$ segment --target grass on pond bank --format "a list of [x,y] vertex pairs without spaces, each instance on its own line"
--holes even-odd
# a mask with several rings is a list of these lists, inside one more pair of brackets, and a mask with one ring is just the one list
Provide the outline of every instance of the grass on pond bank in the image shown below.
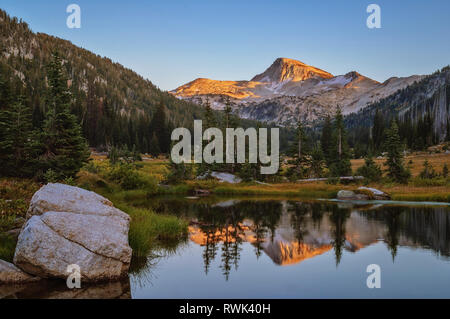
[[5,234],[0,234],[0,260],[3,260],[12,263],[14,255],[17,242],[17,239],[13,236],[9,236]]

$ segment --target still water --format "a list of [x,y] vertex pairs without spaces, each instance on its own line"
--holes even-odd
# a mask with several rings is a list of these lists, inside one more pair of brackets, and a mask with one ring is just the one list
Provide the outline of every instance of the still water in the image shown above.
[[[69,291],[63,282],[45,281],[24,287],[0,287],[0,298],[450,298],[450,206],[414,206],[338,203],[273,199],[228,198],[224,199],[211,197],[196,199],[173,197],[153,199],[149,202],[136,204],[150,207],[159,213],[174,214],[190,221],[188,237],[176,242],[169,242],[145,259],[133,260],[129,277],[121,282],[89,286]],[[371,289],[367,288],[367,265],[378,264],[381,269],[381,289]]]
[[[130,277],[132,298],[420,298],[450,298],[450,210],[448,206],[438,207],[417,207],[368,205],[358,206],[345,203],[304,202],[285,200],[257,200],[239,199],[217,200],[184,200],[168,199],[151,203],[157,211],[176,214],[191,220],[188,239],[169,250],[160,250],[160,258],[153,258],[148,265],[134,271]],[[371,289],[367,288],[367,265],[376,264],[381,267],[381,289]]]

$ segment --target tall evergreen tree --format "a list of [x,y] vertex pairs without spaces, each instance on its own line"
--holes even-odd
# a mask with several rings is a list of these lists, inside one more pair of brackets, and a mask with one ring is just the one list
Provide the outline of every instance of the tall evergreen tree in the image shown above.
[[209,99],[208,97],[204,106],[204,113],[203,128],[205,129],[213,127],[216,127],[216,120],[213,113]]
[[[151,152],[154,154],[157,149],[159,149],[159,152],[165,153],[169,153],[170,143],[170,134],[167,121],[166,114],[165,105],[161,102],[158,106],[150,125],[153,133],[152,139],[150,143],[152,146]],[[154,142],[157,141],[158,147],[159,148],[155,148]]]
[[349,147],[347,141],[347,136],[345,128],[342,114],[340,108],[338,108],[335,118],[334,125],[334,129],[332,137],[331,154],[330,158],[331,164],[329,167],[331,175],[335,177],[344,176],[350,175],[352,173],[350,159],[350,152]]
[[327,115],[324,122],[323,129],[322,127],[321,144],[322,152],[325,160],[328,167],[331,166],[331,153],[332,131],[332,127],[331,116]]
[[152,140],[151,138],[150,145],[150,154],[154,156],[159,156],[157,155],[161,154],[160,144],[158,139],[156,133],[153,133]]
[[381,149],[384,138],[384,120],[382,115],[379,110],[377,108],[374,118],[372,133],[373,146],[375,153],[379,152]]
[[394,180],[401,183],[406,183],[410,176],[410,172],[404,167],[402,150],[402,146],[399,135],[398,130],[398,126],[396,120],[393,120],[391,126],[389,130],[387,130],[386,139],[387,160],[385,164],[388,166],[388,176]]
[[15,176],[33,176],[33,171],[29,164],[31,154],[31,150],[32,122],[31,108],[25,104],[21,97],[11,105],[0,109],[0,130],[1,134],[0,145],[0,171],[2,175]]
[[228,128],[232,127],[232,112],[230,100],[228,96],[227,96],[224,110],[225,118],[225,129]]
[[294,144],[294,148],[295,148],[294,152],[296,159],[296,176],[299,178],[304,178],[307,172],[306,167],[307,157],[308,153],[307,138],[303,124],[299,118],[297,125],[296,134],[296,139]]
[[41,154],[38,159],[43,174],[50,169],[56,174],[59,179],[67,177],[75,176],[84,163],[88,161],[89,152],[85,138],[83,138],[81,128],[75,116],[71,114],[69,109],[71,97],[67,87],[67,80],[63,71],[61,58],[57,52],[54,52],[52,60],[48,67],[48,72],[47,76],[48,80],[47,109],[48,109],[40,138],[40,142]]

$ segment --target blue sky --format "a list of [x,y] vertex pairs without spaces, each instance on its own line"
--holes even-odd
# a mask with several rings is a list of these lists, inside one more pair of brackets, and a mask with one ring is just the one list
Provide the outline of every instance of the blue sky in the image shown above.
[[[41,0],[37,1],[21,0],[1,0],[0,8],[28,22],[33,31],[51,34],[71,41],[75,44],[120,63],[149,79],[162,89],[169,90],[199,77],[204,77],[223,80],[249,80],[255,75],[262,72],[278,57],[294,58],[337,75],[354,70],[379,81],[383,81],[392,76],[406,76],[414,74],[427,74],[450,64],[450,18],[450,1],[446,0],[362,0],[330,1],[280,0],[275,1],[195,0],[186,1],[162,0],[93,0]],[[382,29],[368,29],[366,25],[366,8],[371,2],[381,6]],[[66,7],[72,3],[78,4],[82,11],[82,29],[69,29],[66,25]]]

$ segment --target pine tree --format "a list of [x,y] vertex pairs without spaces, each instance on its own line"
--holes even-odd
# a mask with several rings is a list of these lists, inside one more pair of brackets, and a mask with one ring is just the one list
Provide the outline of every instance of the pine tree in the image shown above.
[[382,176],[382,172],[381,168],[377,165],[373,159],[373,157],[369,154],[365,159],[365,164],[357,170],[357,175],[361,175],[362,176],[369,182],[379,182]]
[[335,177],[346,176],[352,174],[350,159],[350,151],[347,142],[347,137],[342,114],[340,108],[338,108],[335,118],[333,135],[332,136],[331,154],[330,158],[331,164],[329,167],[331,176]]
[[390,129],[386,133],[386,149],[388,154],[386,163],[385,163],[388,167],[388,176],[395,181],[402,183],[406,183],[410,176],[410,172],[405,168],[403,163],[402,146],[399,135],[397,121],[393,120]]
[[374,117],[374,121],[373,125],[372,134],[373,145],[375,153],[379,152],[381,150],[382,144],[384,137],[384,120],[382,115],[379,110],[380,109],[377,109]]
[[321,142],[322,153],[323,153],[326,164],[328,167],[331,166],[331,152],[332,130],[332,124],[330,116],[327,115],[325,119],[324,124],[322,129]]
[[86,141],[83,137],[80,125],[79,125],[75,116],[71,114],[69,109],[71,96],[67,88],[67,80],[63,73],[61,57],[56,51],[53,55],[53,59],[48,68],[48,88],[47,105],[48,111],[43,125],[43,129],[40,135],[40,142],[41,154],[38,160],[43,173],[50,169],[61,179],[68,177],[74,177],[89,157],[89,152]]
[[[217,125],[210,103],[209,99],[208,97],[204,105],[203,126],[203,130],[207,130],[208,128],[212,128],[217,126],[216,123]],[[216,163],[210,164],[205,162],[205,161],[201,161],[203,162],[197,164],[196,171],[197,175],[200,176],[208,175],[216,168],[220,167],[222,165],[216,165]],[[212,136],[209,137],[212,138]],[[204,141],[201,142],[204,143]]]
[[206,101],[204,108],[204,117],[203,126],[204,130],[208,128],[215,127],[216,127],[216,120],[213,113],[209,99],[209,97]]
[[299,120],[297,125],[296,136],[296,154],[299,161],[301,162],[307,154],[307,139],[303,125],[301,121]]
[[150,125],[154,136],[152,139],[151,143],[157,141],[159,147],[155,148],[156,145],[152,145],[151,150],[153,155],[158,155],[154,153],[157,151],[160,153],[168,153],[170,145],[170,135],[167,122],[166,115],[165,105],[161,102],[158,107],[154,115]]
[[30,107],[26,105],[20,97],[15,103],[0,110],[0,129],[1,133],[0,148],[0,171],[2,175],[28,177],[33,176],[33,170],[30,166],[31,149],[32,125],[32,117]]
[[228,96],[227,96],[224,110],[225,118],[225,129],[228,128],[232,127],[232,110],[230,104],[230,100]]
[[419,175],[420,178],[425,179],[432,179],[436,177],[437,175],[433,167],[429,162],[428,160],[425,160],[424,165],[423,163],[424,168],[422,172]]
[[157,155],[161,154],[160,144],[158,139],[156,133],[153,133],[153,135],[150,144],[150,154],[154,156],[159,156]]
[[296,134],[296,140],[294,144],[295,148],[296,160],[296,174],[298,178],[303,178],[306,173],[306,169],[305,166],[307,159],[308,152],[307,147],[307,137],[302,123],[300,118],[297,125]]
[[447,164],[444,164],[442,172],[442,176],[445,178],[449,177],[448,176],[449,170]]
[[324,159],[322,150],[320,146],[316,146],[318,147],[314,147],[311,153],[310,168],[311,173],[310,174],[312,177],[319,178],[323,176],[324,163]]

